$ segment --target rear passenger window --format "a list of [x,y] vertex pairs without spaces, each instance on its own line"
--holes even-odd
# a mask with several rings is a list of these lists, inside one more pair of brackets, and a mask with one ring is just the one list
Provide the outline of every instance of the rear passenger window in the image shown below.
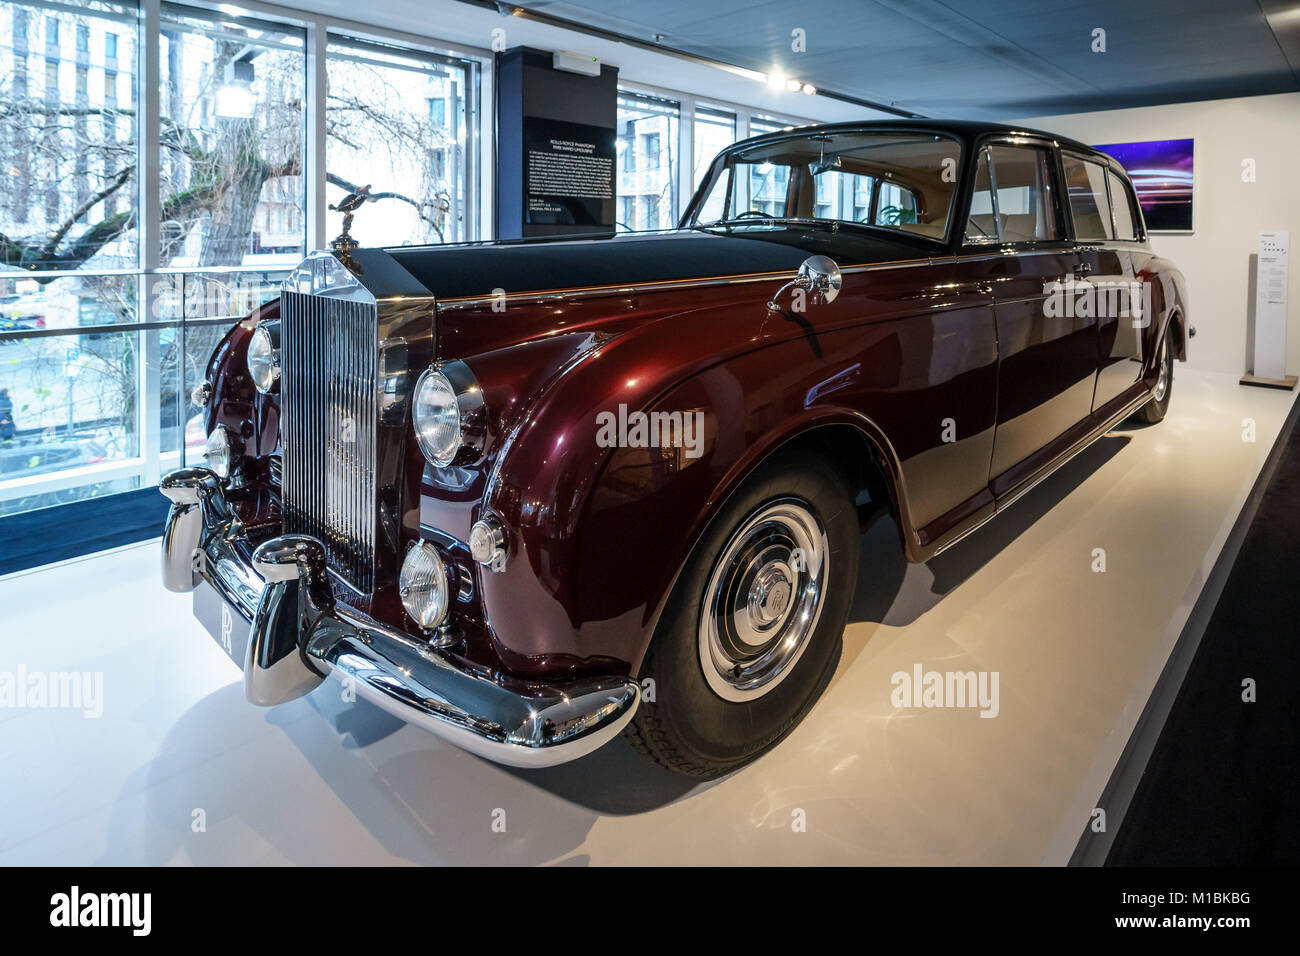
[[1048,151],[1030,147],[992,146],[982,152],[978,166],[966,236],[973,241],[995,237],[1007,243],[1047,241],[1059,238],[1055,206],[1051,199],[1052,187],[1051,159]]
[[1082,240],[1101,240],[1114,238],[1110,206],[1107,195],[1106,180],[1106,170],[1099,164],[1065,154],[1063,158],[1069,202],[1074,222],[1076,238]]
[[1108,171],[1107,176],[1110,188],[1110,199],[1112,205],[1116,239],[1137,239],[1136,221],[1132,201],[1131,193],[1126,182],[1112,171]]

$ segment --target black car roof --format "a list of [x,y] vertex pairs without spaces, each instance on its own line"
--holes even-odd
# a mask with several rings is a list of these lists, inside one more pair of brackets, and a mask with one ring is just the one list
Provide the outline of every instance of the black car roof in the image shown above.
[[753,136],[729,146],[724,153],[749,144],[795,135],[850,132],[864,130],[905,130],[932,131],[954,136],[968,145],[985,134],[1031,135],[1054,141],[1061,146],[1100,157],[1111,159],[1108,155],[1082,142],[1050,132],[1029,127],[967,120],[929,119],[889,119],[885,120],[852,121],[829,124],[815,124],[793,127]]

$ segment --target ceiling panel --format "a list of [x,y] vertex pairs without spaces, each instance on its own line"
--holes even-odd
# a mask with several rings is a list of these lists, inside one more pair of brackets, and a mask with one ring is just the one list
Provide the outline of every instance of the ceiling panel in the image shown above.
[[[994,119],[1300,90],[1297,35],[1300,31],[1300,0],[834,0],[740,2],[736,0],[524,0],[526,8],[762,72],[781,71],[822,88],[928,115]],[[791,30],[806,30],[807,52],[791,52]],[[1106,52],[1092,52],[1092,35],[1095,28],[1106,30]]]

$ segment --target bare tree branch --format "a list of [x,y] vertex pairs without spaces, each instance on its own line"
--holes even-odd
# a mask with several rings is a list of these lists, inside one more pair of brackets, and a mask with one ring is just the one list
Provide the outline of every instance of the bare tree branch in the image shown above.
[[51,257],[56,253],[58,246],[66,235],[79,219],[88,213],[91,208],[117,191],[130,179],[134,171],[132,167],[126,167],[117,175],[109,185],[88,199],[72,213],[50,238],[43,250],[43,258]]

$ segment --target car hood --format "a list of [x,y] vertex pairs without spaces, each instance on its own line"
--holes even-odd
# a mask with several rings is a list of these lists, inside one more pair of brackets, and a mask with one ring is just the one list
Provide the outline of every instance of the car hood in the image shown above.
[[624,286],[767,273],[794,272],[809,255],[819,254],[831,257],[842,267],[893,260],[922,258],[944,252],[941,246],[913,236],[878,234],[851,228],[838,229],[747,226],[728,232],[721,230],[684,230],[593,239],[504,242],[426,247],[397,247],[383,250],[413,278],[441,301],[609,286]]

